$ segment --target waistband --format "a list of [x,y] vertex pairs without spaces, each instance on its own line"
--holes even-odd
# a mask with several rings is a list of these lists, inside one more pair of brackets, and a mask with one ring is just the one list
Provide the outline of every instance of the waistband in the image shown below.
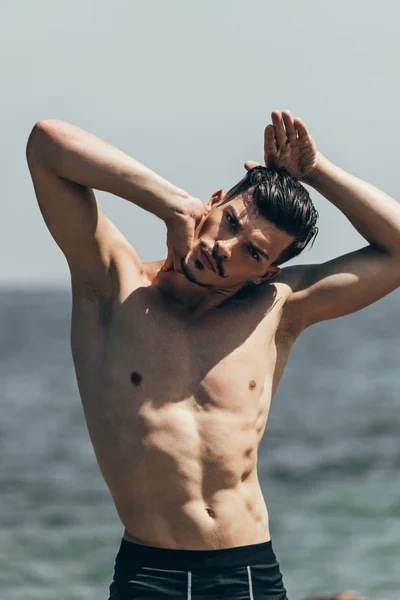
[[162,569],[190,570],[208,568],[214,568],[218,569],[245,566],[253,564],[275,564],[276,560],[271,541],[256,544],[223,549],[209,550],[194,550],[172,549],[148,546],[128,541],[123,538],[116,559],[116,566],[122,567],[145,566]]

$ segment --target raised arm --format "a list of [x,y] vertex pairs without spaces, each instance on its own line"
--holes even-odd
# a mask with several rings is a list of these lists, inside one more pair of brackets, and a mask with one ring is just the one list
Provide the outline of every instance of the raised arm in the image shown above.
[[292,292],[288,301],[288,308],[303,328],[319,321],[335,318],[357,311],[378,300],[400,286],[400,206],[398,202],[380,190],[337,167],[319,153],[303,122],[299,119],[293,119],[289,112],[274,111],[272,115],[273,124],[265,129],[265,157],[268,166],[275,165],[287,168],[290,173],[314,188],[344,213],[356,229],[370,245],[322,264],[302,265],[282,269],[281,278],[290,285]]
[[38,122],[34,127],[29,138],[27,148],[27,158],[38,202],[45,221],[53,237],[65,255],[74,277],[89,277],[104,284],[113,259],[112,255],[128,245],[126,240],[103,214],[96,200],[92,188],[102,190],[121,197],[156,215],[172,227],[180,219],[185,221],[188,208],[199,211],[201,203],[116,148],[93,135],[63,121],[48,120]]
[[305,327],[320,321],[335,318],[355,312],[375,302],[400,286],[400,204],[382,191],[335,166],[324,157],[319,156],[318,167],[306,182],[313,187],[344,213],[359,233],[369,242],[368,246],[325,263],[298,267],[298,275],[296,285],[291,299],[292,305],[302,318]]

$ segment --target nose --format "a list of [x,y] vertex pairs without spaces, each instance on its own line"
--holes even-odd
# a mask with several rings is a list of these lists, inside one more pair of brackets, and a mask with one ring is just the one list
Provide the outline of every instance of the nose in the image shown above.
[[215,245],[217,249],[217,256],[222,260],[229,260],[231,257],[233,246],[235,245],[236,241],[237,240],[218,240],[215,244]]

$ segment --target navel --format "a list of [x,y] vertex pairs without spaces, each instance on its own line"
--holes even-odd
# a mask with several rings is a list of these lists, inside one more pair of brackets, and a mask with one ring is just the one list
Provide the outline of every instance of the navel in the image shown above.
[[136,386],[138,386],[141,384],[142,380],[143,379],[141,374],[139,372],[133,371],[131,374],[130,379],[132,383]]
[[256,382],[253,380],[252,379],[249,383],[249,389],[253,390],[254,389],[256,388]]
[[211,518],[214,518],[215,516],[215,511],[210,508],[206,508],[206,511]]

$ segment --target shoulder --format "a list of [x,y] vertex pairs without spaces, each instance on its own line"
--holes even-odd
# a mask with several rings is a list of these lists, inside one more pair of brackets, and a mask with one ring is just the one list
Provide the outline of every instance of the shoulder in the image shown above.
[[309,269],[307,265],[295,265],[297,266],[286,267],[282,269],[278,276],[258,286],[260,288],[255,294],[263,299],[262,300],[266,306],[276,307],[277,319],[276,323],[277,329],[277,335],[283,335],[295,339],[305,329],[305,324],[302,313],[298,305],[298,291],[302,288]]

